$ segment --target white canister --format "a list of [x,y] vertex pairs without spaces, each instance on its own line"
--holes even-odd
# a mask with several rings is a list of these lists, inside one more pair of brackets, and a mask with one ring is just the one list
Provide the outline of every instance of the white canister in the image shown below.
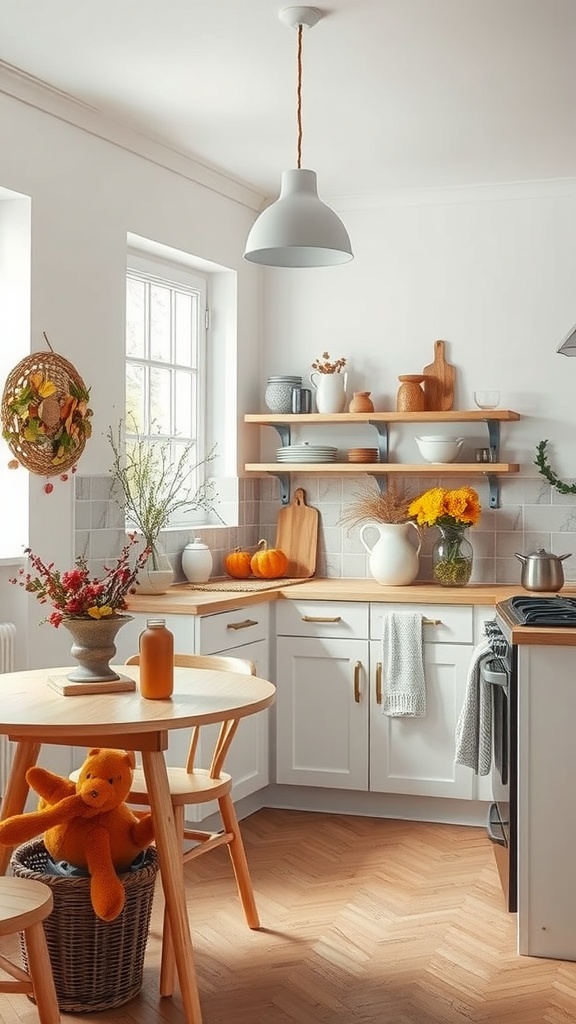
[[194,540],[185,546],[182,556],[182,567],[185,575],[189,582],[194,583],[201,583],[209,581],[213,566],[213,560],[211,552],[207,545],[199,537],[195,537]]

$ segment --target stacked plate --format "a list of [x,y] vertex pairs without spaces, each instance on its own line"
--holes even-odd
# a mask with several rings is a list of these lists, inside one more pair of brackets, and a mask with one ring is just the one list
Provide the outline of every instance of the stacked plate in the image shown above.
[[348,452],[348,461],[356,463],[374,463],[379,461],[379,450],[376,448],[351,448]]
[[334,447],[321,445],[314,445],[306,443],[289,445],[277,449],[277,461],[284,463],[322,463],[335,462],[337,459],[338,449]]

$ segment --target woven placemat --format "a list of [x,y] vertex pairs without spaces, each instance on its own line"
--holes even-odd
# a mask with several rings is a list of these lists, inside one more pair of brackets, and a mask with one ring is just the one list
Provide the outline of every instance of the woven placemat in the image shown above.
[[213,592],[224,591],[253,592],[263,591],[305,582],[305,579],[295,578],[286,579],[282,578],[268,581],[257,579],[251,580],[225,579],[212,582],[189,584],[189,589],[194,591]]

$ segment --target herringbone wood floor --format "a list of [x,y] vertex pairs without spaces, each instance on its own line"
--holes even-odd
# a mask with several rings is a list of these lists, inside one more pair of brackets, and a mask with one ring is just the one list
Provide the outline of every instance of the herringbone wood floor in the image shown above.
[[[506,913],[490,846],[483,829],[264,809],[241,823],[262,923],[261,931],[251,932],[243,922],[226,850],[218,851],[187,866],[187,885],[204,1024],[466,1024],[565,1024],[576,1021],[576,964],[516,956],[515,917]],[[160,890],[155,901],[142,993],[122,1008],[97,1014],[64,1015],[67,1021],[103,1020],[115,1024],[183,1024],[179,994],[160,1001],[156,993],[162,901]],[[25,996],[0,996],[0,1020],[6,1024],[36,1024],[35,1010]]]

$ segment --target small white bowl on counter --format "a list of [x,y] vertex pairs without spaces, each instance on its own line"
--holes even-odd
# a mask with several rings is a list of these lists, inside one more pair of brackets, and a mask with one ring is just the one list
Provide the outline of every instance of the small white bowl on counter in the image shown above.
[[416,437],[415,440],[422,456],[427,462],[438,464],[454,462],[457,458],[464,440],[463,438],[450,437],[446,436],[426,435],[427,436]]

